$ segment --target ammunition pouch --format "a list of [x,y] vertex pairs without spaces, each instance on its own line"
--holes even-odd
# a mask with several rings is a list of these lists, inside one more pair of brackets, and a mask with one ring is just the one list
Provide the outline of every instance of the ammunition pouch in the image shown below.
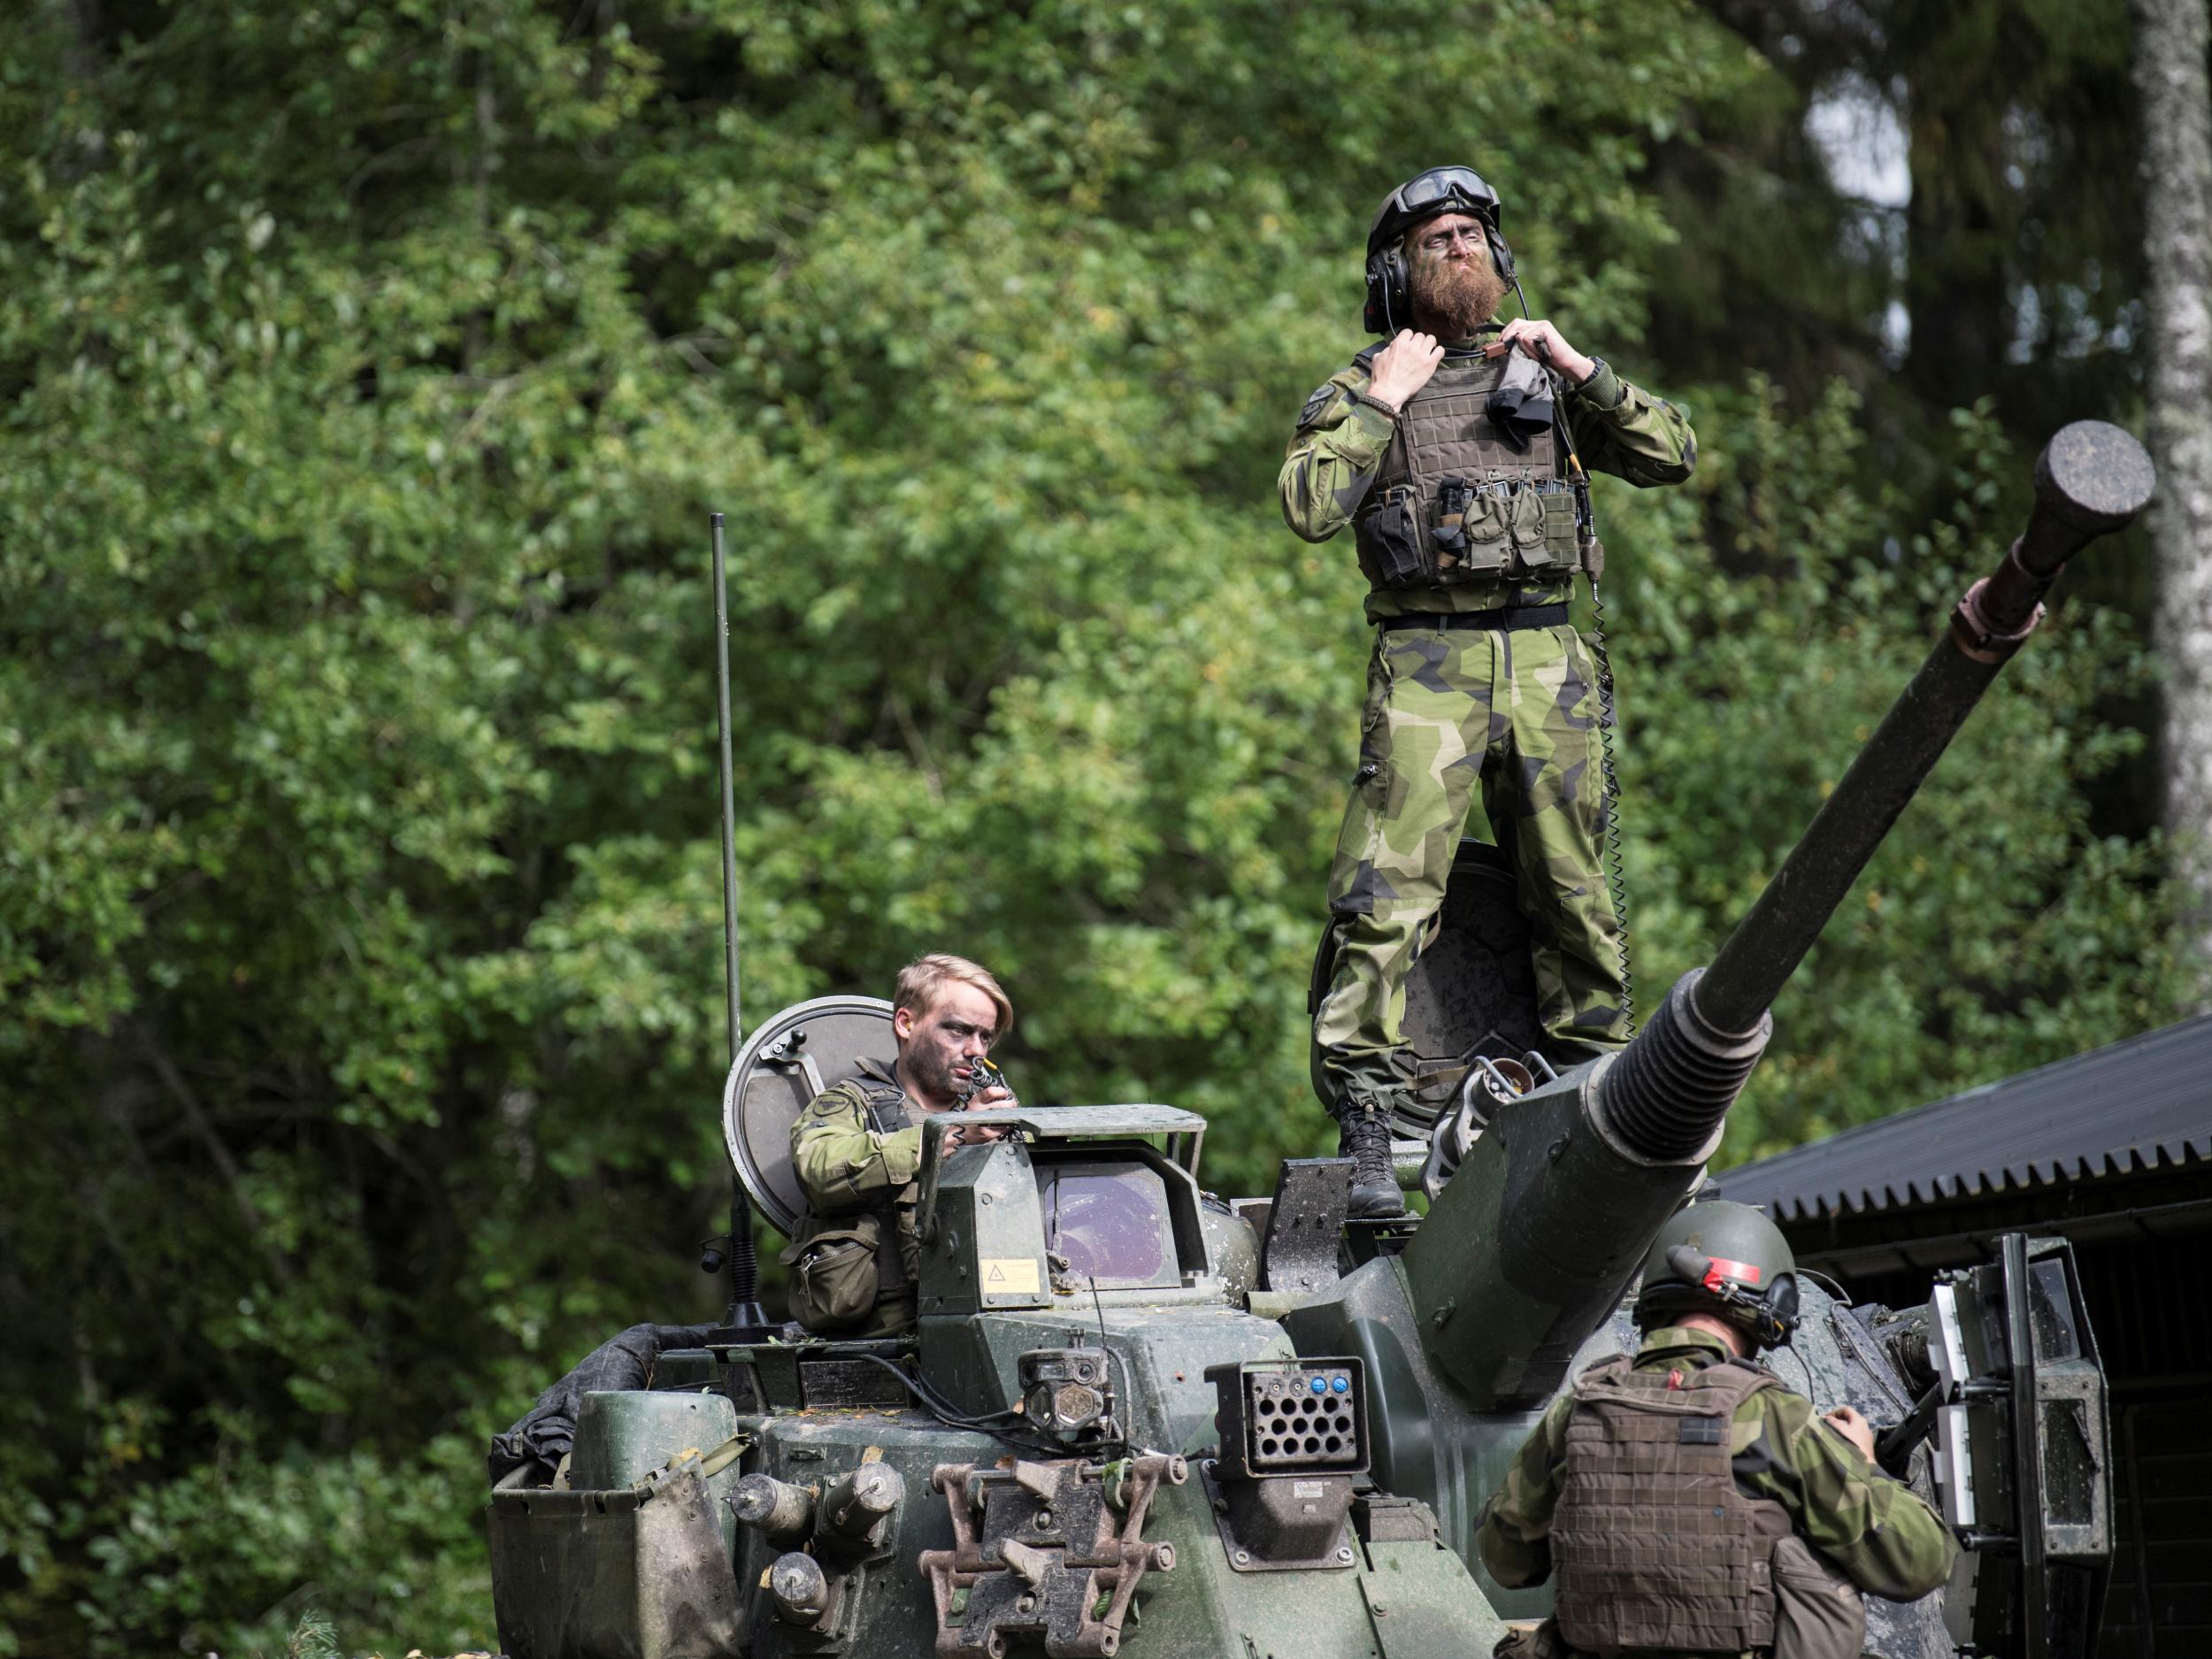
[[782,1251],[779,1260],[792,1271],[789,1312],[808,1332],[825,1334],[854,1331],[869,1323],[879,1305],[903,1298],[909,1287],[895,1219],[887,1212],[868,1212],[808,1224],[802,1238]]
[[1578,548],[1575,501],[1571,486],[1559,479],[1500,476],[1479,479],[1453,476],[1440,480],[1432,491],[1405,482],[1373,491],[1354,525],[1361,568],[1375,588],[1391,589],[1506,579],[1555,580],[1582,567]]

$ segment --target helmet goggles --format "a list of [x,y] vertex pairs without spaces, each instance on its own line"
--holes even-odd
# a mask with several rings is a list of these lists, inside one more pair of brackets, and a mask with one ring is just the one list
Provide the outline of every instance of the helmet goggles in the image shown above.
[[1494,230],[1498,224],[1499,199],[1494,190],[1473,170],[1461,165],[1428,169],[1398,188],[1386,198],[1371,229],[1368,251],[1371,256],[1386,243],[1397,240],[1410,226],[1448,211],[1458,211],[1474,214]]

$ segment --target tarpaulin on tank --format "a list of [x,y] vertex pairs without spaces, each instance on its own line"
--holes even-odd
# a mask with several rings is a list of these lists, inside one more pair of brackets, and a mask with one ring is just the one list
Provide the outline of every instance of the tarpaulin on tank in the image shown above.
[[578,1412],[587,1392],[637,1390],[647,1386],[655,1361],[665,1349],[702,1347],[719,1327],[713,1325],[678,1326],[646,1324],[632,1326],[595,1349],[572,1370],[541,1394],[531,1410],[505,1432],[492,1438],[487,1462],[494,1486],[518,1470],[525,1471],[521,1485],[538,1486],[548,1484],[573,1442]]

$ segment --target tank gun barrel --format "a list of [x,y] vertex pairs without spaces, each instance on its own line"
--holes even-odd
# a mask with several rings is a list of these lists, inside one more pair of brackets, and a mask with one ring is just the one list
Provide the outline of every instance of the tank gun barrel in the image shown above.
[[2099,536],[2125,527],[2147,503],[2154,477],[2148,456],[2128,434],[2101,421],[2070,424],[2052,438],[2035,465],[2035,503],[2026,528],[1992,574],[1969,589],[1952,613],[1948,628],[1698,984],[1694,998],[1700,1014],[1716,1031],[1746,1033],[1767,1009],[1983,694],[2040,616],[2042,597],[2070,558]]
[[2078,422],[2055,434],[2035,465],[2035,503],[2026,528],[1990,576],[1971,586],[1953,610],[1946,631],[1711,964],[1678,983],[1607,1080],[1608,1116],[1624,1141],[1649,1156],[1677,1159],[1694,1152],[1717,1128],[1756,1062],[1770,1028],[1766,1011],[1988,687],[2041,618],[2041,598],[2071,557],[2096,537],[2128,525],[2147,503],[2155,477],[2147,455],[2130,435],[2103,422]]
[[1772,1025],[1767,1010],[1991,681],[2039,618],[2041,598],[2069,558],[2097,536],[2126,526],[2147,502],[2155,476],[2143,449],[2116,426],[2082,421],[2056,434],[2036,463],[2036,501],[2028,526],[1995,571],[1964,594],[1939,641],[1709,969],[1686,974],[1623,1053],[1578,1070],[1501,1110],[1441,1193],[1402,1260],[1430,1359],[1482,1409],[1540,1402],[1562,1380],[1579,1346],[1608,1317],[1659,1227],[1686,1197],[1719,1141],[1722,1123],[1763,1049]]

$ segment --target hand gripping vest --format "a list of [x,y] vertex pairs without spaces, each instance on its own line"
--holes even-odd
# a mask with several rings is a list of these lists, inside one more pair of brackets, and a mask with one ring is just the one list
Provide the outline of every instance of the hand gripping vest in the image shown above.
[[1734,1483],[1729,1432],[1738,1405],[1776,1380],[1765,1371],[1740,1363],[1638,1371],[1625,1355],[1594,1366],[1578,1380],[1550,1542],[1557,1589],[1554,1617],[1573,1647],[1602,1654],[1648,1648],[1738,1652],[1772,1647],[1777,1624],[1770,1560],[1777,1543],[1793,1532],[1788,1511],[1777,1502],[1744,1498]]
[[1571,493],[1555,428],[1548,426],[1518,449],[1491,423],[1486,405],[1503,374],[1506,358],[1449,356],[1401,410],[1397,428],[1355,521],[1355,536],[1362,570],[1378,589],[1517,580],[1557,580],[1579,569]]

